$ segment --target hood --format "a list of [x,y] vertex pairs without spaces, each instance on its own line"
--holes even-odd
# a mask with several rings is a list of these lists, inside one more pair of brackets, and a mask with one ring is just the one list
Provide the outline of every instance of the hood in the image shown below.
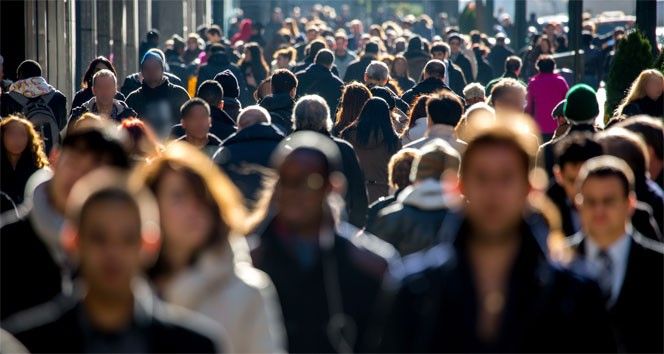
[[256,140],[260,140],[280,142],[284,138],[283,134],[270,124],[264,123],[256,124],[243,129],[231,135],[225,140],[223,145],[226,147],[235,144],[247,142],[255,142]]
[[9,92],[16,92],[28,98],[33,98],[41,96],[49,93],[55,91],[55,88],[46,82],[45,78],[41,77],[34,77],[14,82],[9,88]]
[[444,196],[441,182],[430,178],[421,182],[407,187],[401,192],[397,198],[397,201],[405,205],[409,205],[424,210],[436,210],[448,207],[448,199]]
[[280,93],[267,96],[260,102],[260,106],[264,108],[269,111],[291,111],[295,103],[293,99],[289,94],[285,93]]

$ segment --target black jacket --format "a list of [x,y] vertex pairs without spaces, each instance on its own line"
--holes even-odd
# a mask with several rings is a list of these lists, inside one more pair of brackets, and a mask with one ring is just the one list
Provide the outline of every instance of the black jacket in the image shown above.
[[[207,155],[211,159],[214,154],[222,145],[222,140],[213,134],[209,133],[207,142],[205,146],[200,151]],[[184,135],[177,139],[177,141],[186,142],[186,135]]]
[[181,87],[171,84],[167,78],[162,84],[154,88],[142,84],[140,88],[129,95],[126,101],[127,105],[135,110],[141,119],[149,123],[154,131],[162,138],[168,136],[172,126],[180,122],[180,107],[190,98],[187,92]]
[[476,80],[483,85],[487,85],[494,77],[494,72],[491,66],[487,60],[482,56],[482,53],[478,46],[477,48],[473,48],[477,64],[477,76]]
[[453,61],[454,63],[460,67],[468,83],[474,82],[475,78],[473,77],[471,64],[469,59],[464,54],[460,52]]
[[384,350],[392,352],[615,352],[615,346],[608,323],[608,315],[603,307],[600,293],[596,284],[553,265],[547,262],[546,257],[528,226],[524,223],[520,234],[521,244],[507,286],[507,292],[502,315],[502,321],[494,343],[484,343],[477,336],[477,314],[478,302],[471,267],[467,254],[468,225],[463,222],[452,244],[441,244],[427,251],[404,260],[405,277],[401,288],[398,292],[383,340]]
[[397,83],[400,89],[404,92],[412,88],[417,83],[412,78],[408,77],[399,77],[397,78],[396,79]]
[[0,180],[0,191],[6,193],[16,205],[22,204],[24,197],[26,184],[29,178],[38,169],[31,152],[30,147],[27,147],[28,151],[24,152],[19,158],[15,170],[12,166],[7,156],[4,148],[0,148],[0,167],[2,172]]
[[[124,81],[122,87],[120,88],[120,92],[126,99],[133,92],[138,89],[142,86],[142,80],[139,72],[127,76]],[[169,82],[186,90],[186,85],[175,75],[168,72],[164,72],[164,77],[168,79]]]
[[367,67],[375,57],[365,55],[350,63],[347,68],[344,76],[343,81],[346,83],[353,81],[356,81],[362,83],[364,82],[364,74]]
[[377,200],[370,204],[367,213],[365,230],[371,230],[374,226],[380,212],[385,208],[391,205],[396,202],[399,190],[393,195],[385,196],[381,197]]
[[[71,107],[71,111],[80,106],[84,103],[90,100],[94,96],[92,88],[88,87],[78,91],[75,95]],[[118,91],[115,96],[115,99],[119,101],[125,101],[125,95]]]
[[237,118],[242,107],[242,105],[240,101],[236,98],[232,97],[225,97],[223,98],[224,106],[223,104],[223,109],[236,124],[237,122]]
[[[664,245],[645,238],[638,233],[634,233],[631,237],[627,266],[622,286],[615,302],[609,309],[610,319],[618,344],[620,352],[644,352],[661,353],[664,349],[664,301]],[[584,245],[585,237],[582,233],[578,233],[569,239],[569,246],[576,252],[577,260],[572,263],[572,268],[588,269],[579,266],[585,261],[585,249]]]
[[[73,108],[71,112],[67,121],[67,126],[71,126],[84,114],[88,112],[94,113],[98,113],[95,101],[94,97],[75,108]],[[123,119],[131,117],[136,117],[137,113],[124,102],[116,99],[114,101],[114,113],[109,117],[119,123]]]
[[287,135],[291,133],[293,124],[291,118],[293,109],[295,102],[293,98],[287,93],[279,93],[264,97],[260,102],[259,105],[267,110],[270,114],[272,123],[277,127],[285,134]]
[[437,92],[443,90],[452,91],[442,80],[434,78],[429,78],[422,81],[417,84],[412,88],[404,93],[402,96],[402,100],[406,102],[407,104],[412,105],[417,97],[423,94],[427,94]]
[[261,188],[265,170],[271,170],[270,158],[274,150],[285,136],[270,124],[257,124],[245,128],[230,136],[222,143],[222,147],[213,155],[214,162],[224,171],[240,190],[244,196],[247,205],[252,206],[259,196],[257,194]]
[[[384,255],[396,253],[390,246],[370,235],[353,235],[334,233],[332,245],[327,248],[319,247],[317,242],[312,250],[315,258],[310,266],[306,267],[296,258],[294,246],[295,239],[285,226],[274,220],[267,223],[267,228],[256,235],[260,244],[250,252],[255,266],[268,274],[275,286],[280,300],[288,342],[288,353],[326,353],[343,351],[335,345],[340,332],[335,328],[343,323],[331,323],[332,312],[336,313],[336,320],[341,322],[340,312],[346,315],[344,319],[347,325],[345,331],[354,335],[355,340],[350,349],[355,352],[369,351],[366,345],[369,336],[368,329],[372,327],[377,303],[383,290],[384,278],[388,269],[389,262]],[[338,306],[340,310],[330,310]]]
[[459,96],[464,98],[463,90],[466,86],[467,80],[463,72],[457,64],[452,64],[450,60],[450,64],[448,67],[448,72],[445,74],[449,75],[449,85],[453,92]]
[[633,102],[629,104],[623,109],[623,113],[629,116],[644,114],[660,118],[664,117],[664,94],[661,94],[657,100],[653,100],[646,96]]
[[364,227],[368,205],[368,201],[367,192],[364,181],[364,176],[356,153],[351,144],[344,140],[330,135],[330,138],[335,142],[341,153],[343,173],[347,181],[347,189],[345,197],[346,210],[348,215],[348,222],[359,228]]
[[309,94],[318,94],[326,101],[329,107],[331,116],[335,114],[342,93],[343,85],[343,81],[333,74],[329,69],[322,65],[318,64],[313,64],[306,69],[296,74],[298,81],[298,86],[297,90],[298,96]]
[[[225,111],[213,106],[210,106],[211,112],[211,126],[209,132],[218,138],[222,141],[237,131],[237,129],[233,120]],[[172,127],[170,136],[174,138],[179,138],[185,135],[185,132],[180,122]]]
[[[84,314],[84,306],[81,301],[60,296],[50,302],[22,313],[3,324],[31,353],[82,353],[86,351],[86,333],[87,329],[83,323]],[[221,349],[217,340],[220,330],[210,321],[205,319],[200,315],[164,303],[153,297],[145,303],[141,309],[141,317],[134,319],[134,324],[145,338],[148,353],[216,353]]]
[[[48,104],[49,107],[53,113],[59,129],[63,129],[66,124],[67,118],[67,99],[59,90],[55,90],[53,95]],[[11,114],[17,113],[21,113],[23,109],[22,105],[11,97],[10,93],[3,93],[0,97],[0,117],[5,117]]]
[[544,143],[539,148],[537,154],[537,165],[545,169],[550,178],[553,178],[554,153],[555,145],[562,139],[573,132],[580,132],[592,134],[596,133],[593,125],[583,123],[581,124],[577,124],[571,125],[568,131],[557,138]]
[[225,70],[230,70],[237,80],[240,90],[240,94],[239,98],[244,105],[251,104],[253,100],[247,88],[247,84],[245,76],[237,65],[230,62],[227,55],[222,52],[213,54],[209,57],[207,63],[201,66],[199,69],[197,80],[197,88],[205,81],[214,79],[215,76]]
[[502,73],[504,70],[505,61],[509,56],[514,55],[514,51],[510,48],[506,46],[502,45],[495,45],[491,50],[487,57],[488,61],[491,66],[494,73]]

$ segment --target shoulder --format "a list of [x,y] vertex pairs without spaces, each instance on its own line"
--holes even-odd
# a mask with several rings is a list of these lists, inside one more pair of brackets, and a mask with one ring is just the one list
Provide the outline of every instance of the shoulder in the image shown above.
[[212,351],[218,351],[223,343],[219,343],[216,339],[223,330],[220,325],[205,317],[182,307],[155,300],[157,302],[153,314],[153,325],[157,327],[164,339],[169,338],[173,341],[176,341],[182,345],[186,344],[191,346],[191,352],[197,352],[206,349]]
[[653,240],[648,238],[644,236],[639,232],[635,232],[632,236],[633,241],[636,245],[652,255],[657,257],[661,259],[664,255],[664,243]]
[[350,253],[351,259],[358,265],[378,275],[382,276],[394,263],[399,261],[399,255],[392,245],[367,232],[358,230],[351,225],[346,224],[339,227],[337,241],[348,248]]
[[63,296],[58,296],[53,300],[16,314],[3,321],[2,327],[11,333],[18,336],[27,335],[32,335],[44,331],[51,331],[57,328],[57,324],[74,309],[77,303],[74,299]]

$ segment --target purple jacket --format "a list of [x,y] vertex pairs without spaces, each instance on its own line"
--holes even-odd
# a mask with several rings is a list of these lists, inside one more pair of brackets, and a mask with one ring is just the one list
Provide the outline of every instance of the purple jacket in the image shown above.
[[551,114],[556,105],[564,99],[569,88],[565,80],[561,75],[552,73],[539,73],[530,79],[527,90],[527,100],[526,113],[530,114],[534,118],[543,134],[551,134],[557,129],[557,124],[553,119]]

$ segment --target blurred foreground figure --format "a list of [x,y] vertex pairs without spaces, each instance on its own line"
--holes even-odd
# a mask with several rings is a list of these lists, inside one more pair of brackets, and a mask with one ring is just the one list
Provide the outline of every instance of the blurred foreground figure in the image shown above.
[[215,329],[212,322],[194,314],[162,303],[153,296],[146,284],[137,279],[143,266],[159,247],[159,215],[155,202],[146,191],[129,189],[121,172],[109,170],[96,170],[75,185],[67,204],[67,225],[62,234],[79,265],[83,289],[73,297],[57,297],[52,301],[12,317],[2,324],[31,352],[109,353],[132,352],[180,353],[184,352],[211,353],[217,352],[217,343],[211,339]]

